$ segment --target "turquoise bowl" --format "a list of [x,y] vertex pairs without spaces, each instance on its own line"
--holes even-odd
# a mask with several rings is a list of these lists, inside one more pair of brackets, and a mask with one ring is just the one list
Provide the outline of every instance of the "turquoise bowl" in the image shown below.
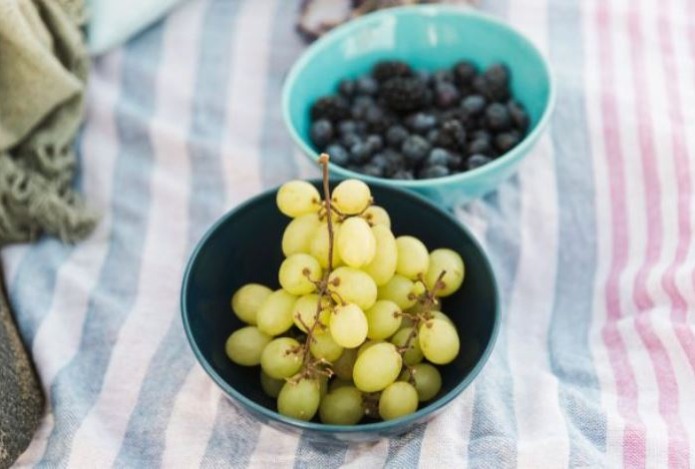
[[516,98],[526,107],[531,119],[530,131],[517,146],[494,161],[475,170],[435,179],[406,181],[371,177],[331,164],[331,170],[340,177],[350,177],[410,189],[447,206],[465,202],[491,191],[516,171],[521,161],[529,154],[547,125],[554,103],[554,86],[548,63],[537,49],[526,37],[499,20],[471,9],[444,5],[426,5],[388,9],[359,18],[333,30],[307,49],[291,70],[284,84],[282,102],[284,120],[293,139],[307,157],[314,161],[318,156],[309,139],[310,107],[317,98],[335,92],[338,82],[345,78],[353,78],[367,73],[378,60],[400,58],[416,68],[430,70],[447,67],[462,59],[469,59],[482,68],[499,61],[508,64],[512,74],[511,87]]
[[[258,282],[279,289],[277,272],[283,258],[280,239],[289,219],[280,213],[275,204],[276,189],[268,191],[250,200],[224,216],[208,230],[192,253],[184,276],[181,295],[182,318],[185,331],[195,356],[206,372],[239,409],[264,423],[285,431],[302,432],[313,441],[322,442],[334,441],[361,442],[404,433],[440,412],[474,380],[490,356],[498,330],[500,314],[497,284],[486,255],[469,231],[448,214],[417,194],[374,183],[372,193],[378,204],[388,210],[392,219],[394,233],[414,235],[423,240],[430,249],[448,247],[460,253],[466,263],[466,276],[462,288],[453,295],[444,299],[443,309],[455,323],[461,338],[461,352],[454,362],[440,368],[444,384],[440,394],[412,415],[389,421],[370,421],[354,426],[326,425],[314,421],[306,422],[283,416],[276,412],[275,401],[264,394],[260,385],[259,367],[243,367],[230,362],[225,353],[225,342],[228,336],[243,324],[230,309],[230,298],[239,287],[250,282]],[[320,190],[319,181],[311,182]]]

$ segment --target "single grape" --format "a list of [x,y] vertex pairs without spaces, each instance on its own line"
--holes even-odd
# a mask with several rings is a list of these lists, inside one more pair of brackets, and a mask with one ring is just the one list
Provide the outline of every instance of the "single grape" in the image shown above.
[[334,341],[338,344],[346,348],[351,348],[358,347],[366,339],[368,327],[366,316],[362,310],[356,305],[352,303],[349,303],[344,305],[340,305],[335,308],[335,312],[331,315],[330,324],[330,331]]
[[286,381],[283,379],[275,379],[268,376],[261,368],[260,376],[260,380],[262,389],[268,396],[273,398],[277,398],[282,388]]
[[279,413],[283,415],[301,420],[308,421],[312,419],[316,413],[318,409],[320,401],[320,385],[317,379],[302,379],[297,382],[289,381],[283,386],[278,396],[277,404]]
[[395,272],[398,259],[398,252],[395,238],[389,228],[383,225],[377,225],[372,228],[372,233],[376,242],[376,248],[374,257],[370,263],[362,268],[373,278],[377,286],[383,286],[392,278]]
[[[318,294],[308,294],[297,299],[293,308],[293,316],[294,324],[303,332],[308,332],[307,327],[311,328],[316,319],[317,308],[319,299]],[[314,335],[320,335],[327,331],[331,313],[329,307],[329,300],[325,297],[322,301],[322,308],[319,314],[319,323],[314,329]]]
[[357,355],[357,349],[345,349],[341,355],[333,364],[332,370],[338,378],[346,380],[353,380],[353,371]]
[[369,327],[367,335],[369,339],[385,339],[393,335],[399,328],[402,320],[400,308],[394,302],[386,300],[381,300],[376,302],[374,306],[365,312]]
[[289,378],[295,374],[300,370],[303,363],[303,357],[299,342],[292,338],[285,337],[275,339],[268,344],[262,352],[260,364],[263,371],[272,378],[277,379]]
[[445,321],[452,325],[454,327],[456,326],[455,325],[451,319],[445,314],[439,311],[431,311],[432,319],[440,319]]
[[344,221],[337,237],[335,246],[339,250],[339,255],[345,264],[351,267],[359,268],[368,264],[373,260],[376,252],[376,241],[372,230],[368,224],[364,219],[357,217],[352,217]]
[[441,272],[446,271],[442,280],[443,288],[439,288],[435,291],[435,295],[441,297],[449,296],[459,289],[464,279],[465,273],[465,267],[461,256],[453,250],[444,248],[434,250],[430,255],[429,267],[425,279],[428,288],[432,290],[437,279]]
[[256,314],[261,305],[273,291],[267,287],[259,284],[251,283],[243,286],[235,292],[232,298],[231,305],[234,312],[243,322],[252,325],[256,325]]
[[322,399],[328,392],[328,377],[324,375],[321,375],[317,378],[319,382],[320,395]]
[[[408,350],[406,350],[403,356],[404,362],[408,365],[415,365],[423,360],[423,353],[417,335],[411,340]],[[412,327],[399,330],[390,340],[396,347],[405,347],[407,340],[413,329]]]
[[389,343],[380,343],[366,349],[357,359],[354,365],[353,373],[353,377],[356,387],[364,392],[373,392],[380,391],[395,381],[401,371],[402,359],[395,346]]
[[375,345],[380,343],[384,343],[386,341],[380,340],[366,340],[357,350],[357,357],[359,357],[363,352],[367,350],[371,347]]
[[350,380],[346,380],[339,378],[335,378],[330,381],[329,386],[329,392],[332,392],[339,388],[349,386],[353,386],[354,388],[354,383]]
[[292,220],[285,229],[282,239],[282,250],[284,255],[287,256],[298,253],[303,253],[310,254],[310,249],[311,243],[316,231],[321,224],[317,213],[308,213]]
[[313,335],[313,339],[310,345],[310,351],[313,356],[317,358],[324,358],[330,362],[334,362],[339,359],[343,352],[344,348],[336,343],[335,342],[330,334]]
[[326,424],[345,425],[353,425],[358,423],[364,415],[364,410],[361,392],[353,386],[344,386],[330,392],[322,399],[319,409],[319,414],[321,422]]
[[269,344],[272,339],[270,336],[260,331],[257,327],[252,326],[248,326],[237,330],[230,335],[225,344],[225,350],[228,357],[235,363],[245,366],[254,366],[260,364],[261,355],[265,347]]
[[416,389],[410,383],[399,381],[388,386],[381,394],[379,401],[379,414],[385,420],[391,420],[413,413],[417,410],[418,402],[418,395]]
[[279,281],[284,290],[294,295],[304,295],[312,292],[316,290],[316,286],[313,282],[320,281],[322,274],[322,270],[318,261],[308,254],[298,253],[287,257],[282,263],[279,272]]
[[362,215],[363,218],[372,226],[382,225],[390,229],[391,225],[390,217],[387,211],[383,208],[379,206],[372,205],[366,209]]
[[292,309],[297,298],[284,290],[280,289],[270,294],[261,305],[257,313],[257,323],[259,330],[271,336],[275,336],[283,333],[290,329],[293,324],[293,320]]
[[[439,372],[436,367],[428,363],[420,363],[413,366],[414,372],[413,377],[419,401],[423,402],[428,401],[435,397],[441,388],[442,382],[441,374]],[[406,369],[401,374],[398,380],[406,381],[410,381],[410,371]]]
[[336,186],[332,193],[331,199],[336,208],[342,213],[348,215],[358,214],[367,208],[371,200],[371,193],[369,187],[362,181],[354,179],[349,179],[343,181]]
[[378,288],[378,300],[388,300],[396,303],[402,311],[411,307],[416,303],[415,284],[410,280],[400,275],[396,274],[384,285]]
[[339,302],[342,301],[349,303],[354,303],[362,309],[363,311],[372,307],[376,301],[377,297],[377,288],[372,278],[365,272],[349,267],[339,267],[332,272],[329,277],[329,283],[330,291],[337,293],[333,295],[335,300]]
[[452,324],[440,319],[435,319],[427,321],[419,328],[419,343],[422,349],[423,354],[430,362],[441,365],[449,363],[455,359],[459,352],[460,346],[460,341],[456,329]]
[[[322,222],[315,231],[310,241],[310,248],[309,252],[314,258],[318,260],[322,268],[327,269],[328,267],[329,243],[329,235],[327,222]],[[341,265],[343,262],[335,245],[335,240],[340,233],[342,224],[334,222],[333,221],[334,243],[334,247],[332,255],[332,267],[335,268]]]
[[276,201],[278,207],[281,212],[286,215],[293,218],[309,213],[318,212],[321,206],[321,197],[317,189],[312,185],[306,181],[294,180],[286,183],[281,186],[277,192]]
[[401,275],[412,280],[418,279],[418,275],[424,275],[428,272],[429,264],[429,254],[424,244],[416,238],[411,236],[399,236],[396,240],[398,256],[396,272]]

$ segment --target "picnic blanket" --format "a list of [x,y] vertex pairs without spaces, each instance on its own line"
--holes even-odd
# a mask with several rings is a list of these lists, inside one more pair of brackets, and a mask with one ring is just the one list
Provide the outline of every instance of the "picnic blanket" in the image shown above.
[[192,0],[121,48],[96,60],[88,92],[86,125],[80,138],[81,172],[79,187],[105,216],[92,236],[75,247],[50,239],[2,250],[10,295],[22,335],[34,357],[50,404],[39,431],[17,465],[51,467],[456,467],[692,467],[695,460],[695,340],[694,234],[695,84],[695,2],[684,0],[487,0],[480,7],[525,31],[550,58],[558,83],[558,104],[549,129],[518,174],[491,195],[454,211],[475,232],[491,256],[503,295],[504,319],[497,346],[482,374],[443,414],[409,434],[364,445],[315,446],[308,438],[285,435],[238,412],[196,363],[183,335],[177,299],[183,268],[195,242],[218,216],[258,192],[293,178],[319,175],[291,144],[279,114],[282,78],[304,47],[293,26],[296,0]]

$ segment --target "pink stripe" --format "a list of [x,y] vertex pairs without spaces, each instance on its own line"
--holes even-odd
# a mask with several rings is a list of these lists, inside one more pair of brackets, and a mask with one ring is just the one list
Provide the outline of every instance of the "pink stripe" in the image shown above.
[[616,323],[622,316],[620,301],[620,277],[627,263],[628,246],[627,213],[625,198],[625,183],[623,169],[623,157],[619,134],[619,126],[615,99],[614,78],[612,69],[613,59],[609,29],[609,13],[606,1],[597,1],[597,29],[599,41],[598,54],[601,67],[601,106],[603,114],[603,129],[609,177],[612,235],[612,260],[606,286],[606,299],[607,321],[602,330],[602,335],[615,377],[618,398],[617,407],[618,412],[625,422],[625,432],[623,438],[623,462],[626,467],[645,467],[646,458],[645,427],[638,414],[638,391],[635,377],[628,359],[628,353]]
[[679,391],[674,369],[667,352],[652,326],[650,312],[654,310],[655,305],[648,291],[648,277],[656,265],[663,248],[663,226],[661,210],[661,190],[656,159],[656,153],[649,112],[650,108],[649,91],[645,78],[647,72],[643,58],[643,41],[639,13],[634,2],[629,2],[627,21],[627,28],[630,38],[636,108],[636,116],[638,124],[639,147],[642,161],[647,215],[647,236],[646,257],[635,278],[633,298],[637,309],[635,320],[636,329],[648,352],[654,368],[658,392],[659,411],[667,424],[669,464],[674,467],[686,467],[689,456],[689,446],[685,433],[685,429],[679,415]]

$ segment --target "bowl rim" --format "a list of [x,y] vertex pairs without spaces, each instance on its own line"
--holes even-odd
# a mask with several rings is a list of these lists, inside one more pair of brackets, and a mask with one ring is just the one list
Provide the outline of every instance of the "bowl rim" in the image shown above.
[[[193,267],[208,240],[218,231],[219,227],[242,211],[250,210],[264,198],[278,191],[279,186],[268,189],[229,210],[210,226],[198,242],[188,259],[182,282],[180,297],[181,316],[187,340],[198,362],[213,381],[225,394],[238,402],[244,407],[262,415],[269,419],[303,430],[309,430],[327,433],[351,433],[387,431],[411,423],[436,412],[448,404],[465,390],[479,374],[487,362],[495,346],[499,332],[501,320],[501,299],[497,280],[488,256],[473,233],[450,213],[440,208],[427,199],[415,193],[395,187],[376,183],[383,188],[395,192],[414,203],[419,204],[439,213],[462,230],[481,254],[485,265],[491,276],[495,305],[493,323],[490,339],[477,362],[463,379],[447,393],[413,413],[396,419],[355,425],[336,425],[303,421],[282,415],[255,402],[238,391],[224,380],[204,357],[193,336],[188,317],[187,299],[189,282]],[[314,178],[307,180],[313,184],[321,184],[320,179]],[[330,182],[339,182],[341,178]]]
[[416,180],[399,180],[377,177],[359,173],[329,162],[330,169],[344,178],[356,178],[372,183],[416,189],[428,188],[433,185],[466,182],[489,174],[514,161],[522,159],[533,146],[548,124],[556,102],[556,87],[554,75],[547,57],[530,38],[504,21],[486,13],[465,5],[429,4],[421,4],[389,8],[371,13],[347,22],[335,28],[320,38],[307,48],[291,68],[283,84],[281,101],[283,121],[292,139],[306,157],[315,162],[319,155],[299,134],[293,123],[290,114],[291,91],[301,70],[321,51],[334,42],[348,36],[368,21],[377,21],[383,17],[412,15],[433,16],[444,13],[456,16],[473,17],[482,22],[505,29],[515,35],[519,41],[527,46],[539,59],[548,80],[548,97],[543,112],[534,128],[513,148],[483,166],[471,170],[442,177]]

